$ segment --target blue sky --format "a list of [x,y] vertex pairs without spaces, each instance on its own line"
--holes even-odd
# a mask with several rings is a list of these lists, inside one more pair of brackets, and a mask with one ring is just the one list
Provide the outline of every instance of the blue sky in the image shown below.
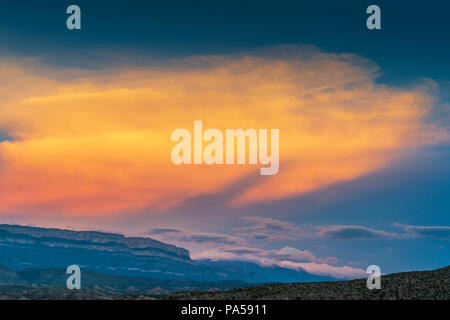
[[[349,53],[359,55],[379,66],[376,83],[405,88],[433,80],[435,104],[428,120],[448,130],[450,123],[450,44],[449,3],[442,1],[275,1],[166,1],[162,2],[150,1],[26,1],[19,0],[0,4],[0,57],[38,58],[45,64],[55,68],[76,67],[88,70],[102,69],[118,63],[115,53],[121,53],[121,63],[145,64],[146,59],[164,59],[198,55],[220,55],[247,52],[282,45],[312,45],[327,53]],[[166,215],[147,216],[143,211],[131,212],[126,216],[107,220],[86,220],[86,224],[98,223],[99,227],[130,233],[147,233],[163,240],[183,245],[202,258],[208,257],[208,249],[229,250],[245,246],[262,250],[280,250],[285,247],[311,251],[321,264],[326,257],[338,258],[337,265],[364,269],[371,264],[379,264],[384,272],[437,268],[450,263],[450,148],[446,143],[436,146],[422,148],[400,159],[389,167],[353,180],[335,184],[312,192],[269,203],[257,204],[231,209],[223,204],[228,192],[215,196],[203,196],[202,201],[188,201],[182,209],[175,209]],[[82,31],[68,31],[65,27],[65,8],[71,4],[80,5],[82,12]],[[372,3],[381,7],[382,30],[369,31],[365,26],[366,16],[365,10]],[[248,239],[248,235],[278,234],[293,234],[288,238],[270,241],[266,240]],[[9,215],[11,221],[39,224],[24,217]],[[54,219],[54,224],[77,225],[76,219],[63,220]],[[0,142],[11,139],[0,129]],[[157,228],[170,228],[177,231],[157,232]],[[246,236],[239,229],[252,227]],[[140,57],[132,62],[126,57]],[[238,240],[247,237],[244,245]]]
[[[82,31],[70,32],[65,28],[65,9],[74,1],[17,1],[2,5],[0,12],[2,43],[6,51],[27,55],[70,56],[86,50],[122,46],[130,50],[148,50],[161,55],[178,55],[238,52],[244,49],[282,44],[313,44],[327,51],[358,53],[379,64],[388,78],[399,81],[407,78],[428,77],[438,80],[448,80],[448,52],[450,48],[447,23],[449,4],[442,1],[427,1],[426,5],[419,1],[376,1],[382,10],[382,30],[370,31],[365,28],[366,15],[365,10],[372,1],[278,1],[230,1],[224,2],[196,1],[189,3],[182,1],[139,1],[113,2],[104,0],[75,2],[82,8]],[[56,59],[61,63],[73,63],[69,60]]]

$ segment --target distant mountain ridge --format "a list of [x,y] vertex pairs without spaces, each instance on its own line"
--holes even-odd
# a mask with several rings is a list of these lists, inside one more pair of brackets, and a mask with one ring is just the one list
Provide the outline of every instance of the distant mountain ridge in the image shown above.
[[14,270],[20,270],[26,268],[66,268],[74,263],[86,269],[121,275],[153,277],[163,279],[185,276],[184,269],[193,263],[187,250],[149,238],[128,237],[118,234],[93,231],[77,231],[49,228],[42,228],[2,224],[0,228],[0,264]]
[[118,234],[93,231],[77,231],[2,224],[0,228],[0,264],[10,269],[19,271],[25,269],[66,269],[69,265],[76,264],[80,266],[82,270],[88,270],[120,276],[143,277],[164,280],[215,281],[235,280],[250,283],[327,281],[336,279],[329,277],[313,275],[301,270],[296,270],[272,266],[261,266],[255,263],[239,261],[221,261],[191,260],[188,250],[158,241],[150,238],[128,237]]
[[[135,250],[137,254],[156,254],[156,252],[147,253],[145,249],[156,250],[161,254],[166,253],[172,258],[176,258],[176,256],[183,260],[190,260],[189,251],[183,248],[180,248],[173,245],[164,243],[150,238],[136,237],[125,237],[124,235],[118,234],[94,231],[76,231],[63,229],[34,227],[14,225],[0,224],[0,231],[5,231],[17,235],[26,235],[35,238],[46,240],[48,241],[44,243],[51,244],[48,239],[52,238],[57,239],[66,246],[70,245],[77,246],[96,245],[98,249],[103,247],[106,251],[112,244],[123,245],[122,250]],[[52,243],[54,246],[58,243]]]

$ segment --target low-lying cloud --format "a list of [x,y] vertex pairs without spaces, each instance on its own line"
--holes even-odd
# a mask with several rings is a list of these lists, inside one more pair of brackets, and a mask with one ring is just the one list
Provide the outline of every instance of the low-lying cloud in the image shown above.
[[346,279],[362,277],[366,274],[363,270],[347,266],[335,266],[338,262],[337,258],[331,257],[319,258],[314,256],[309,250],[301,250],[287,246],[277,250],[272,250],[244,247],[222,247],[206,250],[192,256],[195,259],[207,259],[216,261],[223,260],[236,261],[236,260],[253,262],[265,266],[277,266],[297,270],[302,270],[311,274],[334,277],[340,279]]

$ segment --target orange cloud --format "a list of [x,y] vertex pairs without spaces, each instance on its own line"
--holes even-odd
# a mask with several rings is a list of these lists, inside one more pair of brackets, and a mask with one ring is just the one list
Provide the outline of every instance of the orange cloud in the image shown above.
[[37,63],[10,61],[0,63],[5,70],[0,78],[0,131],[5,131],[17,140],[0,143],[0,213],[23,212],[108,215],[151,207],[156,211],[171,207],[190,197],[211,193],[219,193],[228,185],[251,174],[260,175],[258,166],[175,166],[171,161],[171,149],[176,143],[170,141],[171,132],[179,127],[192,130],[193,120],[202,120],[205,128],[256,128],[280,130],[280,170],[276,176],[257,176],[257,183],[232,200],[230,205],[241,205],[254,202],[274,200],[318,189],[331,184],[356,178],[384,167],[410,149],[441,141],[443,137],[438,128],[424,122],[431,109],[432,99],[422,88],[408,90],[374,84],[374,68],[353,56],[317,53],[310,57],[266,58],[253,56],[229,57],[203,57],[183,60],[171,67],[151,66],[92,71],[42,69]]

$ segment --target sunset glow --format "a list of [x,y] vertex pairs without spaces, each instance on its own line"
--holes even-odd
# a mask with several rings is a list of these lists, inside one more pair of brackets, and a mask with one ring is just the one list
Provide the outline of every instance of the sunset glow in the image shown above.
[[198,195],[220,193],[227,185],[259,173],[255,166],[209,165],[176,166],[170,161],[171,149],[175,144],[170,139],[172,131],[177,128],[192,128],[193,120],[201,119],[207,128],[280,128],[280,168],[277,175],[256,177],[256,182],[230,201],[229,206],[241,206],[250,203],[280,199],[315,190],[334,183],[351,180],[378,170],[414,148],[435,143],[446,138],[437,128],[425,123],[425,118],[432,108],[433,100],[424,87],[406,90],[375,84],[374,67],[351,56],[318,53],[312,58],[295,57],[287,59],[275,58],[219,56],[192,58],[182,61],[185,66],[190,61],[194,67],[185,68],[160,66],[93,71],[66,70],[74,76],[63,80],[57,70],[40,68],[37,62],[8,61],[6,71],[2,74],[0,127],[14,139],[0,143],[1,170],[0,191],[0,211],[4,213],[25,212],[48,214],[106,215],[147,208],[156,213],[181,204],[184,200]]

